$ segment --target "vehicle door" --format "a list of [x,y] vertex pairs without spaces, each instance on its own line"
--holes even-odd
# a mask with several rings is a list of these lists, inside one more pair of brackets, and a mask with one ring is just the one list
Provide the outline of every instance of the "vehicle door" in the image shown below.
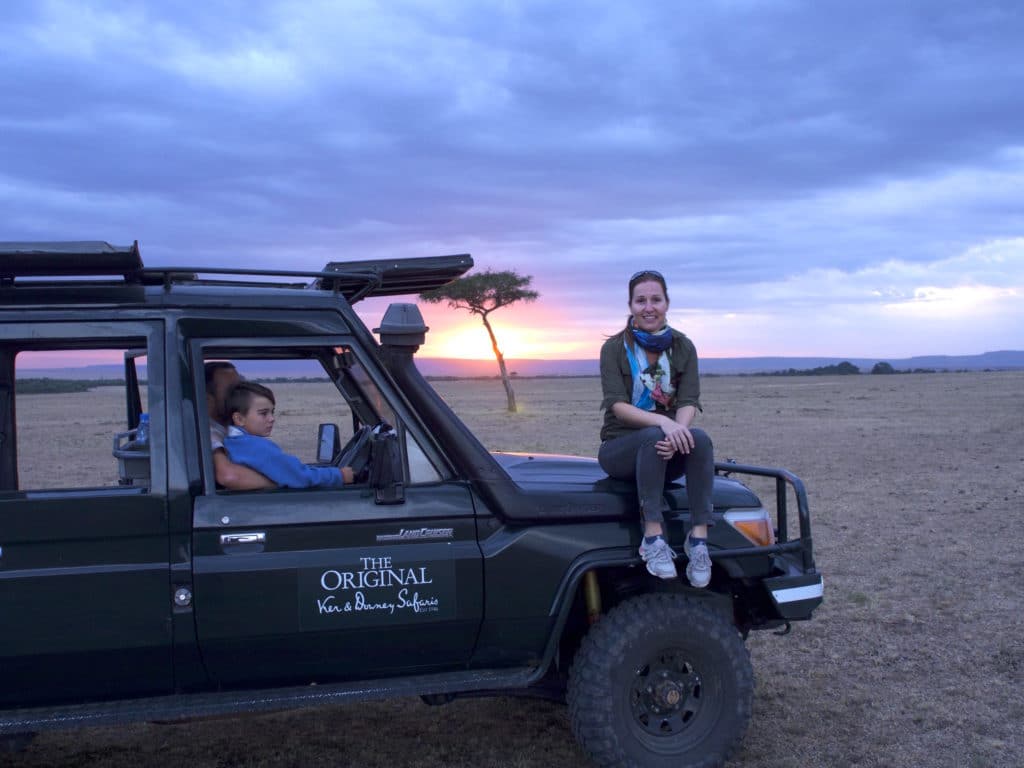
[[[397,503],[383,504],[365,480],[342,488],[234,492],[214,487],[209,441],[205,441],[205,489],[195,500],[193,561],[196,623],[203,660],[211,677],[220,685],[317,681],[443,670],[463,666],[471,656],[482,616],[481,554],[476,541],[473,504],[467,486],[455,480],[387,380],[342,340],[265,340],[224,339],[193,342],[191,354],[199,388],[203,361],[231,359],[245,377],[269,383],[276,397],[276,421],[270,438],[305,461],[315,460],[318,424],[325,421],[347,431],[385,421],[397,429],[402,451],[403,498]],[[208,434],[208,426],[200,423],[197,434]]]
[[[0,326],[0,377],[3,467],[0,499],[0,705],[23,705],[169,692],[172,688],[166,477],[165,408],[161,385],[163,378],[163,324],[157,320],[109,321],[92,319],[87,323],[6,323]],[[149,409],[152,431],[146,448],[133,444],[138,414],[125,413],[125,404],[134,400]],[[139,391],[127,396],[122,380],[126,353],[147,373]]]

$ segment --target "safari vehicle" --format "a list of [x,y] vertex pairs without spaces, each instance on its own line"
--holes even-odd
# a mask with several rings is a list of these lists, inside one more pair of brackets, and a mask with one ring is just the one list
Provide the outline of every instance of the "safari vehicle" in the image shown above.
[[[713,578],[705,591],[651,577],[638,557],[639,531],[633,486],[607,478],[593,459],[488,452],[419,373],[413,359],[428,330],[414,304],[391,304],[374,338],[351,307],[365,297],[416,293],[442,285],[472,267],[470,256],[332,263],[317,272],[143,266],[138,248],[88,243],[0,244],[0,732],[12,739],[45,729],[254,712],[413,694],[437,704],[464,695],[523,693],[568,700],[574,733],[597,765],[720,765],[738,745],[751,717],[753,675],[744,639],[751,630],[782,629],[809,617],[822,600],[822,579],[814,564],[808,500],[800,480],[782,469],[720,463],[714,486]],[[234,492],[216,486],[203,363],[228,359],[254,379],[302,376],[319,394],[298,404],[278,404],[294,421],[310,410],[314,419],[296,439],[318,463],[356,466],[361,481],[343,488]],[[66,368],[76,361],[117,367],[118,374],[80,394],[35,394],[46,369]],[[668,534],[679,553],[689,520],[686,487],[668,487]],[[768,507],[738,477],[756,478],[775,493]],[[142,413],[149,414],[149,440],[137,439]]]

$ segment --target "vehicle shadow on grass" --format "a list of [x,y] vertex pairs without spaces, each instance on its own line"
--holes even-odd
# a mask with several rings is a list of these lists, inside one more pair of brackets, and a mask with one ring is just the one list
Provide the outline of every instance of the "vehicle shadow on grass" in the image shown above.
[[21,768],[58,765],[97,768],[133,768],[140,766],[188,765],[192,768],[270,768],[327,764],[371,768],[397,768],[417,766],[532,768],[559,766],[581,768],[590,765],[572,737],[566,706],[539,700],[507,697],[457,700],[445,706],[429,707],[416,698],[233,718],[218,718],[182,723],[152,724],[40,734],[27,750],[13,755],[0,754],[0,765]]

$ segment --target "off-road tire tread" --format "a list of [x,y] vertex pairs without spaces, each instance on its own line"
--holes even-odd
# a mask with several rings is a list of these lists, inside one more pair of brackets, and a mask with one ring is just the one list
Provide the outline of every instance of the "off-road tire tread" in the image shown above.
[[714,768],[722,765],[735,753],[750,722],[754,683],[749,653],[737,630],[728,620],[700,601],[673,594],[646,594],[624,601],[599,620],[584,638],[569,673],[568,702],[572,730],[579,743],[597,765],[603,768],[642,768],[629,754],[621,740],[628,735],[624,724],[616,722],[611,676],[612,670],[625,663],[624,652],[630,644],[655,631],[679,632],[686,631],[690,637],[699,636],[720,646],[731,666],[724,674],[731,675],[738,692],[732,715],[736,720],[734,737],[720,751],[681,758],[673,764],[679,768]]

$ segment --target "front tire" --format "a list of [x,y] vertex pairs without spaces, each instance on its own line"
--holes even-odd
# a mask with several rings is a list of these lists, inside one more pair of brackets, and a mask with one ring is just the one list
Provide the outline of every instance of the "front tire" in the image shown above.
[[680,595],[648,594],[626,600],[600,619],[585,637],[570,672],[568,699],[574,735],[597,765],[609,767],[651,766],[679,768],[709,768],[722,765],[738,746],[750,721],[753,692],[753,674],[747,649],[733,624],[703,603]]

